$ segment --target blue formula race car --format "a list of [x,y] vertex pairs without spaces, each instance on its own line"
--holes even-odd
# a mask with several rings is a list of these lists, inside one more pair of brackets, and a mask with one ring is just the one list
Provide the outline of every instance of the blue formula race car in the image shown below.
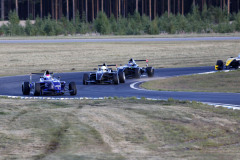
[[50,71],[45,71],[45,72],[38,82],[32,82],[32,74],[39,75],[41,74],[42,76],[42,73],[32,73],[30,76],[30,82],[23,82],[22,85],[22,91],[23,95],[28,95],[33,94],[34,96],[47,95],[63,95],[63,94],[68,92],[71,95],[75,95],[77,94],[77,90],[75,82],[70,82],[67,86],[65,81],[60,81],[60,77],[56,78],[52,75],[54,74],[49,72]]

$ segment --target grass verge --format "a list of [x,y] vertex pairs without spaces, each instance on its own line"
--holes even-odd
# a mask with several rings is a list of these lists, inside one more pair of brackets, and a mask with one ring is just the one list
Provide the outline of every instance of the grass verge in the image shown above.
[[[237,55],[240,49],[239,40],[235,40],[233,41],[222,41],[178,42],[135,42],[101,43],[67,43],[45,44],[0,44],[0,57],[1,55],[0,64],[0,76],[28,74],[34,72],[41,72],[47,69],[54,72],[66,72],[87,71],[91,71],[99,65],[104,63],[111,64],[126,64],[130,58],[139,59],[149,59],[149,65],[158,68],[201,66],[205,66],[214,65],[219,58],[224,60],[228,57]],[[146,63],[139,63],[140,67],[144,67]]]
[[216,108],[195,102],[181,101],[170,99],[167,101],[150,101],[143,98],[141,100],[135,99],[117,99],[93,100],[81,100],[61,101],[6,99],[1,99],[0,116],[0,154],[2,159],[110,159],[152,159],[161,157],[163,159],[239,159],[240,140],[239,139],[240,129],[239,125],[240,119],[240,111],[234,111],[220,107]]
[[144,88],[152,90],[167,91],[179,91],[200,92],[225,92],[238,93],[240,92],[240,88],[239,84],[240,80],[240,71],[236,70],[235,71],[225,72],[219,72],[210,74],[198,75],[184,76],[168,78],[169,79],[163,79],[145,82],[146,83],[141,84],[141,87]]

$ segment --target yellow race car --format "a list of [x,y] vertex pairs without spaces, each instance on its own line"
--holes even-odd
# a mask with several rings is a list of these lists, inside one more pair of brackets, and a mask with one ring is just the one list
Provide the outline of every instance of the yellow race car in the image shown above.
[[237,57],[232,57],[228,58],[225,65],[224,64],[222,60],[217,60],[215,67],[215,70],[232,69],[230,68],[238,69],[240,65],[240,55]]

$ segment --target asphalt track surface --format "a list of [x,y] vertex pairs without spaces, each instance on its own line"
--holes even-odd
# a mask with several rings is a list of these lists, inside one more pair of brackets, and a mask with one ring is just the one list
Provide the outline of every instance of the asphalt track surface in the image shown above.
[[[205,102],[209,104],[225,104],[230,105],[236,107],[240,107],[240,94],[236,93],[218,93],[196,92],[184,92],[162,91],[153,91],[145,90],[138,87],[141,82],[157,78],[168,78],[170,77],[211,72],[215,71],[213,66],[208,66],[206,67],[200,67],[178,68],[168,68],[156,69],[154,78],[148,78],[147,76],[143,76],[139,79],[127,79],[126,83],[117,85],[108,85],[110,84],[102,85],[96,85],[92,84],[88,85],[83,85],[82,82],[84,72],[62,73],[54,74],[55,77],[60,76],[63,81],[69,82],[73,81],[76,83],[78,92],[76,96],[71,96],[67,93],[62,96],[44,96],[42,97],[61,98],[74,98],[85,97],[89,98],[110,97],[115,97],[113,96],[122,97],[135,97],[139,98],[143,97],[147,98],[167,100],[168,98],[172,98],[180,100],[185,100]],[[21,89],[22,82],[29,81],[29,75],[22,75],[24,76],[0,77],[0,95],[13,96],[18,96],[23,97]],[[33,81],[39,81],[39,75],[33,75]],[[28,97],[33,97],[33,95],[29,95]]]
[[25,40],[0,40],[0,43],[3,44],[10,44],[37,43],[93,43],[100,42],[98,43],[109,42],[107,43],[112,42],[165,42],[190,41],[219,41],[236,40],[240,40],[240,37],[195,37],[191,38],[108,38],[90,39],[49,39]]
[[[195,92],[184,92],[162,91],[152,91],[146,90],[139,88],[139,84],[141,84],[141,82],[149,80],[147,77],[141,77],[141,79],[127,79],[125,84],[113,85],[82,85],[83,72],[73,73],[67,73],[55,74],[55,76],[61,76],[61,80],[68,82],[73,81],[77,83],[78,94],[75,96],[70,96],[68,93],[63,96],[54,96],[49,98],[75,98],[86,97],[90,98],[109,97],[132,97],[134,96],[138,98],[145,97],[145,98],[158,99],[167,100],[165,99],[172,98],[182,100],[198,101],[203,102],[210,104],[216,105],[221,104],[219,105],[231,106],[231,108],[236,108],[240,109],[240,94],[236,93],[217,93]],[[163,42],[186,41],[221,41],[236,40],[240,40],[240,37],[196,37],[194,38],[124,38],[96,39],[49,39],[39,40],[0,40],[0,44],[4,44],[39,43],[75,43],[108,42]],[[24,76],[4,77],[0,77],[0,95],[11,96],[18,96],[23,97],[21,87],[23,81],[29,81],[29,74]],[[155,78],[166,78],[175,76],[179,76],[202,73],[209,72],[214,72],[214,66],[209,66],[207,67],[177,68],[171,68],[155,69]],[[39,81],[39,76],[33,76],[33,81]],[[24,98],[29,98],[34,97],[31,95]],[[43,96],[44,99],[48,96]]]

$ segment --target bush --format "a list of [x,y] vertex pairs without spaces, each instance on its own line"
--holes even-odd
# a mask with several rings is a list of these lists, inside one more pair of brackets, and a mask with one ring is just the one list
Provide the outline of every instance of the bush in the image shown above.
[[116,33],[118,29],[117,27],[117,23],[115,18],[113,14],[111,14],[110,19],[109,19],[111,27],[111,31],[114,33]]
[[119,17],[117,23],[117,31],[114,33],[117,35],[126,35],[127,29],[127,24],[128,26],[127,19],[125,18]]
[[166,32],[170,34],[175,34],[176,32],[176,17],[172,14],[171,13],[168,17],[168,13],[166,11],[163,16],[159,19],[159,26],[161,31]]
[[105,13],[103,12],[99,12],[99,14],[97,16],[96,21],[95,19],[94,24],[96,31],[100,33],[101,34],[107,34],[111,33],[111,32],[110,28],[111,29],[109,21]]
[[35,29],[34,24],[33,26],[30,22],[30,20],[28,20],[26,21],[25,32],[27,36],[32,36],[37,35],[35,33]]
[[[143,15],[141,19],[142,23],[142,28],[143,32],[147,33],[150,25],[150,21],[151,22],[149,17],[145,15]],[[158,24],[158,18],[157,20],[157,26]]]
[[235,20],[236,21],[235,24],[236,31],[240,31],[240,12],[236,15]]
[[9,34],[9,30],[8,26],[4,24],[4,26],[3,24],[0,28],[0,34],[3,35],[8,35]]
[[18,16],[16,12],[17,11],[10,11],[9,14],[9,20],[10,24],[16,26],[17,24],[18,26],[20,21]]
[[13,36],[19,35],[23,35],[24,33],[23,29],[19,24],[20,21],[18,16],[16,12],[17,11],[10,11],[9,16],[9,21],[10,23],[8,25],[8,30],[10,35]]
[[148,30],[148,34],[154,35],[159,34],[159,30],[157,22],[157,19],[154,19],[151,23]]
[[36,30],[35,35],[45,35],[44,30],[44,22],[45,21],[41,20],[38,16],[35,21],[34,28],[35,26],[35,32]]
[[235,28],[234,24],[229,24],[229,22],[225,22],[227,23],[221,23],[215,28],[215,32],[220,33],[228,33],[233,32]]
[[188,31],[187,26],[188,28],[188,23],[189,23],[185,16],[178,14],[176,17],[176,22],[175,23],[177,32],[180,33],[185,31],[186,33]]

